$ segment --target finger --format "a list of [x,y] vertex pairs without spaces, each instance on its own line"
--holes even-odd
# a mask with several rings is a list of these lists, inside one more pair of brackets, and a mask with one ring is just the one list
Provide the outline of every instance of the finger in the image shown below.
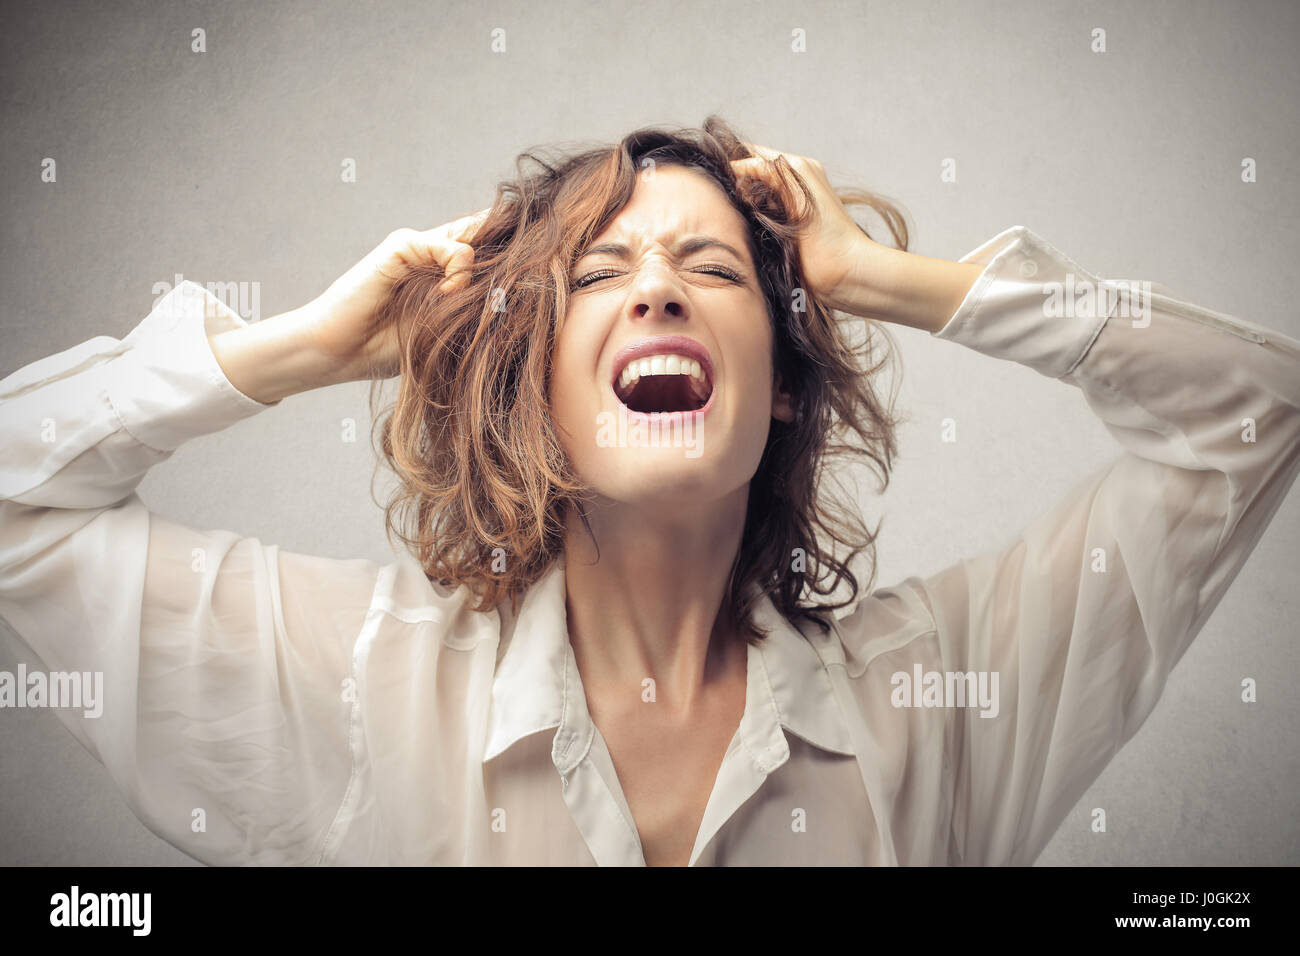
[[483,222],[491,211],[491,207],[486,207],[478,212],[462,218],[437,230],[440,240],[448,233],[454,238],[451,244],[453,248],[444,265],[446,276],[438,287],[439,291],[447,291],[467,285],[472,274],[471,269],[474,258],[474,248],[467,244],[473,239]]
[[490,212],[492,207],[487,207],[477,212],[463,217],[445,226],[446,233],[454,239],[465,242],[471,241]]
[[756,180],[770,187],[779,189],[785,187],[785,181],[772,161],[763,157],[749,157],[732,161],[732,171],[737,180],[746,179]]
[[418,262],[434,262],[444,266],[454,253],[458,244],[439,229],[423,231],[404,231],[398,238],[400,242],[396,254],[407,260]]
[[[766,161],[772,161],[780,157],[784,158],[792,167],[799,168],[815,163],[801,155],[778,150],[762,145],[742,141],[742,144]],[[747,160],[738,160],[732,162],[743,162]]]
[[454,248],[449,255],[443,257],[444,279],[440,281],[437,287],[437,292],[444,293],[463,288],[468,285],[472,274],[472,266],[474,259],[474,248],[464,243],[454,243]]
[[773,161],[779,157],[783,157],[793,165],[792,156],[775,149],[759,144],[742,141],[742,145],[755,155],[731,161],[734,174],[738,176],[749,176],[769,181],[774,178]]
[[387,243],[376,251],[386,260],[396,259],[409,267],[422,264],[435,263],[444,269],[444,278],[437,287],[441,292],[455,284],[463,284],[466,280],[461,277],[473,259],[473,247],[448,238],[442,228],[420,232],[413,229],[401,229],[394,232]]
[[468,283],[474,258],[474,248],[467,244],[458,243],[455,250],[444,265],[446,276],[445,282],[455,287],[462,287]]
[[742,141],[742,145],[758,156],[771,160],[776,158],[781,155],[788,155],[779,150],[763,145],[746,141]]
[[747,158],[731,161],[732,171],[736,178],[749,177],[772,183],[776,177],[776,171],[770,160],[762,157],[747,157]]

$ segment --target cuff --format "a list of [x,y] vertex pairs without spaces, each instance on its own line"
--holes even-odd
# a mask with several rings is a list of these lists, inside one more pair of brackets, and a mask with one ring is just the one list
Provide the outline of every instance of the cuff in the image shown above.
[[129,348],[108,364],[108,398],[123,427],[140,443],[161,451],[172,451],[191,438],[217,431],[279,403],[263,404],[240,392],[227,378],[212,352],[207,336],[249,324],[209,290],[186,279],[159,300],[149,315],[122,340]]
[[1126,293],[1122,284],[1108,283],[1084,269],[1026,227],[1017,225],[1004,231],[958,260],[985,265],[952,318],[932,336],[957,342],[992,357],[1011,360],[1056,379],[1070,372],[1081,360]]

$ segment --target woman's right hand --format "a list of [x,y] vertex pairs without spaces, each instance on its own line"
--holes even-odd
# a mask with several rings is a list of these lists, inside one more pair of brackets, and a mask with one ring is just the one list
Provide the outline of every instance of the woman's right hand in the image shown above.
[[400,369],[397,330],[392,324],[376,327],[377,312],[385,305],[396,282],[417,266],[435,263],[444,268],[447,277],[436,287],[439,292],[451,291],[467,284],[475,252],[469,243],[489,211],[485,209],[430,230],[397,229],[359,262],[331,284],[328,289],[300,311],[312,317],[309,326],[317,350],[337,366],[337,382],[395,376]]

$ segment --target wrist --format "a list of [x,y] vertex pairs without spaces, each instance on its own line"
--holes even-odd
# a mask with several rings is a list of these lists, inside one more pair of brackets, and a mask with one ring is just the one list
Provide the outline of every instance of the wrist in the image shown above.
[[897,286],[897,282],[889,276],[901,266],[898,256],[905,254],[875,242],[864,235],[857,241],[843,280],[826,299],[829,307],[844,313],[882,321],[893,321],[894,307],[890,290]]
[[876,320],[909,326],[931,333],[938,332],[958,309],[975,280],[984,269],[980,265],[926,257],[881,245],[865,238],[842,287],[832,298],[831,306],[847,313]]
[[311,334],[313,318],[305,309],[296,309],[238,328],[225,331],[209,337],[209,344],[219,365],[232,385],[247,396],[263,404],[272,405],[291,395],[340,382],[340,368],[316,347]]

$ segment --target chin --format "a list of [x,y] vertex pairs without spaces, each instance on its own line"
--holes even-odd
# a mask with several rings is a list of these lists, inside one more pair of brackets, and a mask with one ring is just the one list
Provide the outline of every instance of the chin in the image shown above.
[[618,449],[622,458],[615,469],[605,467],[589,484],[604,498],[626,504],[664,504],[680,509],[686,504],[697,505],[715,501],[733,492],[744,480],[721,470],[708,454],[688,459],[681,448]]

